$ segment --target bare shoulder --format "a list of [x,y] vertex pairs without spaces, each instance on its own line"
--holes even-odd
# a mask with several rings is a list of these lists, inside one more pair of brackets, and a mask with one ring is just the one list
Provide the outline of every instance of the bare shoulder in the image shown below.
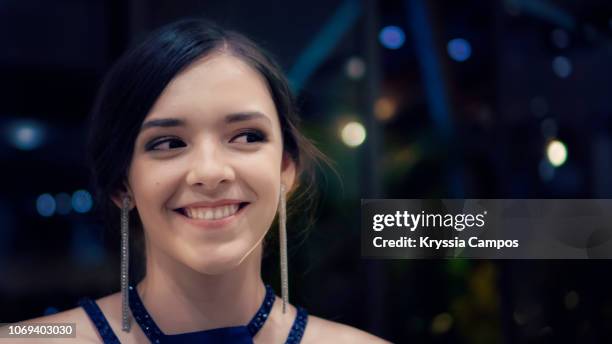
[[389,342],[366,332],[350,326],[336,322],[330,321],[316,316],[308,315],[308,321],[302,342],[306,344],[311,343],[362,343],[366,344],[373,343],[389,343]]
[[[75,335],[76,335],[75,342],[82,343],[99,343],[100,341],[95,328],[82,308],[78,307],[72,309],[46,316],[30,319],[12,324],[13,325],[46,324],[44,325],[63,323],[72,323],[76,324]],[[65,338],[17,338],[6,339],[0,339],[0,343],[65,343],[67,339]]]

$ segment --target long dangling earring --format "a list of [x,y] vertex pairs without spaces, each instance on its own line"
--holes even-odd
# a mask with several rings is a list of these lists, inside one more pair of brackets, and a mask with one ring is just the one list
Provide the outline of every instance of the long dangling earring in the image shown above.
[[129,271],[129,210],[131,202],[129,196],[124,196],[121,211],[121,274],[120,278],[122,301],[122,330],[126,332],[130,332],[129,305],[128,293]]
[[282,306],[282,312],[285,313],[288,301],[288,269],[287,246],[286,217],[285,185],[281,184],[280,190],[279,213],[279,230],[280,252],[281,283]]

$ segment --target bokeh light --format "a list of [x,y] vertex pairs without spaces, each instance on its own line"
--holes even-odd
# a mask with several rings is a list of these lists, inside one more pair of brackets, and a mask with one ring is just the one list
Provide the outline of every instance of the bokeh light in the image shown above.
[[400,27],[396,26],[386,26],[380,31],[379,38],[380,43],[385,47],[389,49],[398,49],[404,44],[405,40],[405,36],[404,32]]
[[571,61],[566,57],[562,56],[558,56],[553,59],[552,66],[554,72],[558,77],[562,78],[566,78],[570,76],[572,72],[572,66]]
[[350,147],[356,147],[362,144],[365,140],[366,136],[366,132],[364,126],[360,123],[355,121],[351,121],[344,125],[341,130],[341,138],[344,144]]
[[71,197],[69,194],[65,193],[60,193],[55,196],[56,210],[56,212],[60,215],[66,215],[70,213],[72,208],[71,201]]
[[348,77],[354,80],[361,79],[365,75],[366,67],[365,63],[362,58],[358,57],[352,57],[348,59],[345,68],[345,70]]
[[566,147],[564,143],[558,140],[551,140],[548,144],[546,150],[548,160],[553,166],[558,167],[564,164],[567,158],[567,151]]
[[449,331],[453,323],[453,319],[451,315],[447,313],[442,313],[437,315],[436,315],[433,320],[431,326],[431,330],[433,334],[441,334],[445,333]]
[[447,45],[447,50],[449,55],[452,59],[456,61],[461,62],[465,61],[470,58],[472,50],[470,44],[467,40],[460,38],[456,38],[449,41]]
[[394,100],[388,97],[381,97],[375,102],[374,109],[374,113],[377,119],[382,121],[386,121],[392,118],[395,114],[397,105]]
[[56,205],[55,200],[53,196],[49,194],[41,194],[37,199],[36,204],[36,208],[39,214],[44,217],[49,217],[54,214],[56,209]]
[[73,193],[72,198],[72,206],[75,211],[79,213],[85,213],[91,210],[93,203],[92,196],[88,191],[84,190],[78,190]]
[[564,303],[566,308],[570,310],[574,309],[578,306],[579,302],[579,296],[577,292],[572,290],[567,293],[564,298]]
[[43,127],[35,121],[29,120],[22,120],[15,122],[8,127],[8,135],[10,143],[18,149],[23,150],[32,150],[38,148],[43,143],[44,135]]

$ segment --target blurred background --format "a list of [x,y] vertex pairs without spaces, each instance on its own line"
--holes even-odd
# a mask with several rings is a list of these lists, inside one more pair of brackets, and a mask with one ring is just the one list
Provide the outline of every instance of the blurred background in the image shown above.
[[[184,16],[201,16],[248,35],[278,58],[299,100],[304,132],[336,163],[340,179],[328,170],[322,171],[316,224],[304,235],[293,235],[290,242],[290,269],[292,302],[307,307],[312,314],[349,324],[397,343],[599,343],[612,341],[612,264],[605,260],[556,261],[464,260],[368,260],[360,258],[360,198],[612,198],[612,103],[610,94],[612,75],[612,2],[604,0],[492,0],[488,1],[396,0],[377,1],[337,0],[285,1],[55,0],[1,0],[0,5],[0,159],[2,166],[0,205],[0,322],[12,322],[68,309],[82,296],[98,297],[119,290],[119,239],[104,236],[101,223],[90,214],[93,204],[84,153],[86,119],[102,77],[119,55],[153,29]],[[279,290],[277,257],[273,252],[265,258],[263,276]],[[289,226],[299,232],[299,221]]]

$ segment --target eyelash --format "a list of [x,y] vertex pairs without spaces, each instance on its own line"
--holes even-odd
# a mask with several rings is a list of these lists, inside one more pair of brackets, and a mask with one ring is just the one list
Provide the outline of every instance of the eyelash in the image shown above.
[[[156,149],[156,147],[164,143],[169,142],[173,142],[180,141],[183,145],[180,149],[186,145],[180,139],[171,137],[164,137],[159,139],[151,141],[145,145],[145,151],[157,151],[170,150],[174,148],[164,149]],[[239,137],[251,134],[256,136],[257,141],[249,143],[267,142],[267,138],[266,134],[259,130],[246,130],[235,136],[231,139],[233,140]]]

